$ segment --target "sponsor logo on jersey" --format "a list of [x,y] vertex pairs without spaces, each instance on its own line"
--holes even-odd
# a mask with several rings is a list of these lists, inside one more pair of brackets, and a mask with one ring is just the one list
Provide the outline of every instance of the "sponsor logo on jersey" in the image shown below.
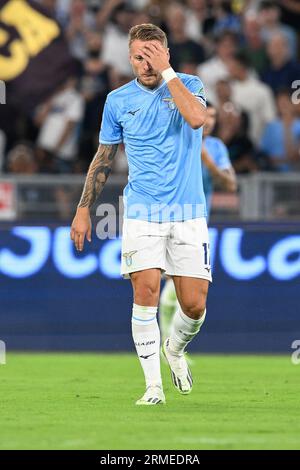
[[141,108],[137,108],[139,109],[132,111],[128,111],[128,113],[134,116]]

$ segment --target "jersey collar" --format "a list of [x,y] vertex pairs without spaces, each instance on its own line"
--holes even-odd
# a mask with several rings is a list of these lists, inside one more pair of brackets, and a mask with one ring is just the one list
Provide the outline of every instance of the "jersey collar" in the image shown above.
[[166,83],[163,79],[162,83],[159,86],[153,89],[152,90],[146,87],[140,83],[139,83],[137,78],[134,79],[136,80],[134,80],[137,86],[142,89],[142,90],[151,94],[154,94],[163,87]]

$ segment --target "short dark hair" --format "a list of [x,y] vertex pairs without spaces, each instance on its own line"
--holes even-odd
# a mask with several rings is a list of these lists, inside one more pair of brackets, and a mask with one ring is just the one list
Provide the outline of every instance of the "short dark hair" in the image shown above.
[[242,51],[238,51],[233,55],[233,59],[245,68],[249,69],[251,66],[250,62],[246,54]]
[[238,44],[238,37],[237,33],[231,30],[227,29],[225,29],[220,33],[215,36],[215,43],[216,45],[220,44],[223,40],[227,39],[231,39],[234,43]]
[[167,37],[164,31],[157,26],[153,24],[149,23],[142,24],[136,25],[130,29],[129,34],[129,47],[133,41],[136,40],[148,41],[153,40],[158,40],[162,45],[166,47],[168,46]]

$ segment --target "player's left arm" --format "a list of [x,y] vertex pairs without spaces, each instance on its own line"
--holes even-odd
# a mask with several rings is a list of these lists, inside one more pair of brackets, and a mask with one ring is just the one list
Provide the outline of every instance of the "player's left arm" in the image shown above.
[[237,183],[235,171],[232,166],[224,169],[218,167],[212,159],[204,145],[202,147],[201,157],[203,162],[208,169],[212,176],[214,180],[218,182],[223,189],[229,192],[237,192]]
[[[203,126],[206,116],[206,108],[193,93],[189,91],[180,79],[177,77],[172,79],[167,83],[169,90],[180,113],[183,117],[193,129],[197,129]],[[169,51],[158,41],[147,41],[138,53],[148,62],[149,62],[153,69],[161,73],[165,70],[171,67],[169,61]]]
[[72,223],[70,235],[78,251],[82,251],[84,245],[85,237],[91,242],[91,233],[92,227],[90,215],[90,210],[92,206],[101,193],[111,171],[112,164],[118,148],[118,144],[106,145],[100,143],[97,151],[89,167],[80,201],[77,208],[75,216]]

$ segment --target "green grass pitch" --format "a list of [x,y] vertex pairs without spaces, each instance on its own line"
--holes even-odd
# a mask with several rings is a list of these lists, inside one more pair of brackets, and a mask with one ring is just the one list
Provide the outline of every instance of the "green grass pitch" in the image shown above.
[[193,356],[195,363],[192,368],[195,382],[192,395],[182,397],[173,387],[167,366],[161,365],[167,402],[165,406],[138,407],[133,404],[144,392],[143,377],[137,357],[131,354],[17,354],[7,354],[7,365],[0,365],[0,387],[1,393],[0,416],[1,430],[0,449],[145,449],[165,450],[184,449],[300,449],[300,365],[293,365],[289,356]]

